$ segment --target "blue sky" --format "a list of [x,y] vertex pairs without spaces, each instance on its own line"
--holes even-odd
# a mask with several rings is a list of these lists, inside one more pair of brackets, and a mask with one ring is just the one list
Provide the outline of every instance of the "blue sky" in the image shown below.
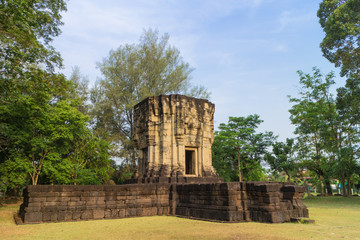
[[212,93],[211,100],[215,105],[215,126],[227,122],[229,116],[246,116],[250,114],[259,114],[264,121],[259,130],[273,131],[282,140],[293,135],[294,127],[290,123],[288,110],[291,106],[286,95],[297,95],[298,81],[297,69],[309,73],[313,66],[318,66],[324,74],[336,69],[322,55],[319,45],[324,35],[316,16],[320,0],[186,0],[101,0],[73,0],[68,2],[68,11],[63,14],[64,25],[60,36],[54,42],[54,46],[62,55],[65,67],[62,71],[69,77],[73,66],[78,65],[82,73],[88,77],[91,85],[102,77],[95,64],[108,56],[110,50],[127,43],[137,43],[144,29],[152,28],[159,30],[160,34],[166,33],[170,34],[170,44],[178,48],[184,60],[194,68],[191,82],[195,85],[203,85]]

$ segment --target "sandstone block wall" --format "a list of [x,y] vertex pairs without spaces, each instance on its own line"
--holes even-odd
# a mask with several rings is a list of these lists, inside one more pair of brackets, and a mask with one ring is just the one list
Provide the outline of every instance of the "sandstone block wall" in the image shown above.
[[96,219],[105,219],[131,217],[141,216],[168,215],[170,210],[169,189],[169,185],[158,184],[142,185],[130,184],[132,185],[101,186],[103,185],[86,186],[46,185],[28,186],[24,191],[24,201],[20,208],[19,214],[24,223],[70,221]]
[[290,218],[303,217],[308,217],[308,211],[301,201],[304,194],[304,190],[302,186],[297,186],[281,183],[251,182],[231,182],[233,183],[176,185],[176,189],[178,196],[178,200],[175,214],[191,217],[234,222],[243,221],[270,222],[273,223],[290,222]]
[[29,186],[24,190],[24,201],[20,208],[19,215],[25,223],[69,221],[118,218],[142,216],[167,215],[178,215],[186,217],[230,222],[249,221],[278,223],[290,221],[290,218],[308,217],[308,211],[302,202],[304,191],[303,187],[281,183],[249,182],[234,182],[230,183],[175,184],[164,183],[148,184],[132,184],[112,186],[51,186],[47,185]]
[[308,217],[308,210],[302,202],[302,199],[304,195],[304,186],[297,186],[287,183],[270,183],[248,182],[250,183],[243,184],[241,189],[244,195],[244,208],[250,216],[246,216],[247,220],[253,221],[277,223],[284,222],[289,222],[291,218],[297,218]]
[[223,221],[237,222],[243,220],[242,201],[242,197],[239,189],[240,183],[233,182],[235,183],[207,184],[201,184],[179,185],[176,186],[176,190],[178,199],[176,210],[176,214],[183,216],[203,219],[207,219]]
[[223,183],[224,181],[222,178],[214,176],[208,177],[192,177],[181,176],[177,177],[154,177],[134,178],[130,179],[125,182],[128,184],[143,184],[164,183],[170,183],[177,184],[175,183],[184,184],[190,184],[195,183],[199,184],[204,183]]

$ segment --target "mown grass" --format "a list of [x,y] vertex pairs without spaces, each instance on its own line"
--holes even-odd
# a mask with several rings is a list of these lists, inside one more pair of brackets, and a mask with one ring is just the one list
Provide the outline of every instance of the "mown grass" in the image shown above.
[[100,220],[76,222],[50,223],[26,225],[15,225],[13,219],[13,215],[18,209],[18,205],[11,205],[0,207],[0,239],[360,239],[360,197],[345,198],[341,197],[315,197],[303,200],[310,210],[310,218],[315,220],[316,224],[298,224],[294,223],[276,224],[252,223],[218,223],[166,216],[145,217],[109,220]]

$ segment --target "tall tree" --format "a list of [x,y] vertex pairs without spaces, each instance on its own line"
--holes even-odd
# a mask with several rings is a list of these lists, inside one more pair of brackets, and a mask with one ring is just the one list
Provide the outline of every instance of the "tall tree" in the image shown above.
[[[246,117],[229,117],[229,120],[227,124],[221,123],[214,139],[213,150],[213,158],[214,166],[220,174],[224,172],[223,169],[225,167],[233,172],[232,176],[236,176],[240,182],[244,180],[249,181],[258,181],[264,176],[264,172],[261,166],[261,161],[264,160],[264,156],[267,152],[267,148],[271,145],[276,138],[272,132],[256,133],[256,129],[262,121],[258,115],[250,115]],[[229,178],[229,176],[225,176],[225,178]]]
[[320,5],[317,15],[318,15],[320,24],[326,34],[321,44],[321,48],[324,55],[330,62],[334,63],[336,67],[341,67],[341,76],[348,76],[352,73],[360,74],[359,70],[360,62],[360,1],[356,0],[323,0]]
[[[29,121],[25,122],[21,122],[22,118],[18,118],[14,115],[18,114],[32,118],[32,129],[27,132],[27,136],[38,134],[33,128],[39,123],[34,120],[47,110],[43,108],[44,100],[48,98],[48,94],[61,95],[61,89],[67,88],[67,84],[62,76],[56,76],[53,72],[55,68],[61,65],[61,59],[58,53],[54,50],[50,44],[53,38],[57,36],[60,32],[59,26],[62,24],[60,12],[66,10],[66,5],[64,1],[38,1],[32,0],[28,1],[14,0],[10,1],[1,1],[0,10],[0,41],[1,45],[0,54],[0,100],[0,142],[1,146],[0,153],[1,158],[0,162],[5,165],[11,166],[8,161],[21,160],[21,151],[26,148],[18,145],[20,137],[20,131],[25,129]],[[33,141],[34,145],[32,149],[36,149],[35,145],[41,145],[40,141]],[[32,108],[32,116],[27,115],[29,108]],[[34,161],[35,164],[41,165],[41,156],[39,161]],[[57,91],[49,91],[50,87],[52,89]],[[19,125],[23,129],[18,129]]]
[[[0,186],[6,190],[20,188],[30,180],[31,184],[44,183],[69,183],[71,166],[71,158],[76,152],[76,147],[82,143],[91,132],[87,125],[88,117],[79,111],[82,100],[79,95],[75,94],[77,86],[55,71],[61,64],[61,58],[51,45],[51,41],[60,33],[61,17],[60,13],[66,10],[65,1],[59,0],[54,1],[38,0],[6,0],[0,2],[0,70]],[[96,147],[103,154],[97,157],[105,161],[95,161],[94,157],[82,156],[82,161],[92,162],[87,167],[99,178],[105,175],[97,170],[102,163],[110,167],[110,161],[106,161],[107,146]]]
[[[342,180],[343,187],[345,184],[345,178],[348,184],[347,195],[351,194],[350,186],[351,178],[354,174],[359,174],[360,144],[360,77],[353,73],[347,80],[345,87],[337,88],[337,97],[336,102],[339,118],[339,135],[337,140],[339,141],[337,152],[338,155],[337,177]],[[345,188],[343,193],[346,194]]]
[[347,179],[348,185],[348,192],[344,188],[343,195],[350,194],[350,179],[358,165],[357,161],[358,157],[358,131],[359,133],[358,119],[358,94],[360,70],[360,2],[357,0],[323,0],[318,11],[318,15],[321,26],[326,34],[321,44],[321,48],[325,57],[337,67],[341,67],[341,76],[346,76],[348,79],[345,87],[339,88],[336,103],[338,117],[337,132],[333,131],[333,135],[328,145],[331,147],[334,155],[338,159],[335,162],[336,175],[345,187],[345,179]]
[[333,166],[333,162],[335,161],[335,157],[333,149],[338,147],[336,140],[338,136],[337,119],[335,100],[329,88],[334,84],[334,74],[330,73],[324,77],[318,68],[313,68],[313,74],[305,74],[299,70],[301,88],[299,93],[301,98],[290,98],[290,102],[295,103],[289,111],[291,115],[290,117],[292,124],[296,125],[295,134],[299,135],[297,139],[302,149],[301,151],[308,154],[306,158],[307,168],[315,172],[318,176],[320,180],[326,184],[327,190],[331,194],[330,179],[332,175],[332,169],[328,166]]
[[[9,103],[16,101],[17,97],[26,92],[29,87],[34,84],[39,84],[34,82],[41,76],[47,83],[54,86],[60,84],[59,78],[50,76],[53,72],[55,68],[61,66],[61,60],[60,56],[49,43],[61,32],[59,26],[62,25],[60,13],[66,10],[66,6],[65,1],[60,0],[54,1],[47,1],[31,0],[27,1],[19,0],[2,0],[0,3],[0,49],[0,107],[4,107]],[[8,125],[0,120],[0,151],[6,151],[7,146],[9,146],[11,139],[4,134]]]
[[[98,67],[102,73],[103,78],[97,86],[92,90],[91,99],[95,106],[93,111],[96,127],[99,132],[108,132],[110,139],[116,147],[113,154],[135,167],[136,163],[136,154],[134,142],[132,141],[134,131],[133,122],[133,106],[147,97],[155,95],[191,92],[190,79],[190,74],[192,70],[189,65],[182,60],[179,50],[168,44],[169,35],[165,34],[159,38],[158,31],[154,31],[150,29],[143,33],[138,44],[126,44],[121,46],[116,50],[111,50],[109,56],[99,63]],[[192,92],[200,97],[208,97],[207,91],[203,88],[193,88]]]

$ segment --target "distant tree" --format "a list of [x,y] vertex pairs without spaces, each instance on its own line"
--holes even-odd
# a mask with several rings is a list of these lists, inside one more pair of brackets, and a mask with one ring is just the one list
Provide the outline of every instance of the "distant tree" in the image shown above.
[[272,145],[273,149],[272,150],[272,154],[270,153],[266,153],[265,158],[265,159],[268,163],[273,171],[276,172],[285,172],[285,173],[287,177],[287,181],[290,182],[291,180],[291,175],[295,173],[294,172],[296,169],[296,163],[295,148],[294,139],[290,139],[286,138],[286,143],[280,142],[276,142]]
[[360,28],[359,24],[360,20],[360,1],[356,0],[323,0],[320,5],[317,15],[318,15],[320,24],[326,34],[321,44],[321,48],[324,55],[330,62],[334,63],[336,67],[341,67],[341,76],[348,76],[353,73],[357,73],[360,74],[359,70],[360,62]]
[[90,93],[88,85],[89,85],[89,81],[87,77],[81,74],[80,69],[78,66],[76,66],[72,68],[72,72],[69,79],[73,84],[73,89],[70,97],[74,99],[78,99],[80,100],[79,109],[83,114],[89,114],[90,108]]
[[143,33],[138,44],[126,44],[121,46],[116,50],[111,50],[108,57],[98,64],[98,66],[104,78],[91,90],[91,100],[94,105],[93,114],[95,121],[95,126],[98,132],[109,133],[109,139],[115,147],[113,154],[132,166],[132,171],[136,164],[136,154],[134,142],[132,140],[134,132],[133,119],[133,107],[139,102],[147,97],[155,95],[178,93],[192,93],[199,97],[209,97],[208,92],[202,87],[192,88],[189,81],[192,70],[189,65],[182,60],[179,50],[168,44],[169,35],[158,36],[158,31],[154,31],[150,29]]
[[264,156],[267,152],[267,148],[271,145],[276,138],[272,132],[256,133],[256,129],[262,121],[258,115],[250,115],[246,117],[229,117],[229,120],[227,124],[222,123],[218,126],[219,130],[215,134],[213,149],[213,160],[216,170],[220,173],[226,173],[224,178],[234,180],[232,176],[237,176],[239,181],[252,181],[260,180],[265,176],[264,171],[261,165],[261,161],[264,160]]
[[132,176],[133,172],[131,171],[131,167],[130,165],[123,162],[119,164],[117,164],[114,160],[112,163],[112,166],[114,170],[112,173],[111,180],[112,180],[117,184],[123,184]]

